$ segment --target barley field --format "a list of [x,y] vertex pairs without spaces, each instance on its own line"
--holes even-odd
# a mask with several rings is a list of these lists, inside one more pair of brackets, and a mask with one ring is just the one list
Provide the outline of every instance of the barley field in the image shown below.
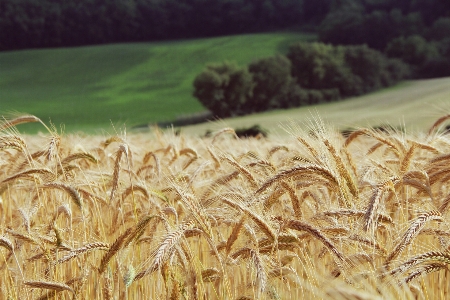
[[[442,299],[449,296],[450,223],[447,219],[450,202],[450,137],[440,130],[450,117],[446,114],[422,133],[410,134],[398,131],[361,128],[345,137],[318,119],[302,126],[286,126],[287,138],[260,138],[238,139],[232,129],[225,128],[203,138],[179,135],[154,129],[150,133],[119,134],[113,136],[63,135],[34,116],[24,116],[4,121],[0,126],[0,293],[4,299],[375,299]],[[39,122],[46,133],[32,136],[19,134],[21,123]]]

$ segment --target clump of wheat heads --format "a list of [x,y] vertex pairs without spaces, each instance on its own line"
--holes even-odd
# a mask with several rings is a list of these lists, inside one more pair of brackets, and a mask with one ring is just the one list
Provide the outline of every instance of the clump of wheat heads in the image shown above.
[[436,299],[450,290],[447,286],[450,237],[447,217],[450,200],[450,172],[447,140],[433,134],[449,118],[445,117],[433,125],[428,136],[360,128],[346,139],[320,124],[320,128],[281,139],[238,139],[231,128],[220,129],[214,137],[196,138],[157,130],[150,134],[132,134],[108,137],[62,135],[53,130],[38,136],[22,136],[14,128],[25,122],[41,122],[37,117],[26,116],[4,122],[0,141],[0,293],[12,299],[64,299],[71,293],[78,299],[164,298],[171,299],[330,299],[334,295],[355,299],[368,298],[411,298],[414,293]]

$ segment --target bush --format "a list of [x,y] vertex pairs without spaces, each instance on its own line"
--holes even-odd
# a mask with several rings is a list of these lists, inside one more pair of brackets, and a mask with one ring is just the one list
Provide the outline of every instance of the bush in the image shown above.
[[254,62],[249,65],[249,71],[252,75],[254,86],[252,95],[247,103],[247,111],[255,112],[282,107],[281,99],[286,92],[292,80],[291,73],[291,62],[284,56],[279,55],[261,59]]
[[247,128],[241,128],[235,129],[235,131],[236,135],[240,138],[244,138],[255,137],[257,138],[262,137],[267,137],[268,133],[268,131],[261,127],[261,126],[257,124]]
[[359,94],[366,93],[375,90],[394,84],[400,80],[409,76],[409,69],[407,65],[398,60],[386,58],[381,52],[371,49],[365,45],[360,46],[349,46],[345,48],[345,60],[351,71],[358,78],[353,84],[353,94]]
[[248,99],[252,96],[253,84],[252,77],[247,68],[242,68],[232,63],[225,62],[221,64],[208,65],[205,70],[198,75],[194,81],[194,96],[198,98],[201,103],[217,117],[226,117],[243,114],[247,112],[246,108]]
[[344,89],[348,80],[348,76],[351,76],[349,70],[345,65],[343,48],[321,43],[299,43],[290,47],[287,57],[292,61],[292,73],[300,87],[308,89],[327,89],[338,88],[339,90]]
[[427,42],[423,37],[416,35],[405,37],[400,37],[392,40],[386,47],[385,52],[388,57],[401,59],[403,61],[413,66],[414,66],[416,74],[420,71],[421,67],[426,64],[430,60],[435,59],[439,57],[439,53],[437,48],[434,44]]
[[433,40],[439,41],[444,39],[450,37],[450,17],[446,17],[448,18],[441,18],[435,21],[432,26],[428,31],[427,35],[428,39]]
[[[292,61],[292,73],[300,87],[309,90],[320,90],[324,93],[326,100],[333,99],[337,99],[344,96],[352,96],[357,95],[378,89],[395,83],[399,80],[406,77],[408,73],[408,67],[400,62],[388,59],[381,53],[366,46],[334,46],[321,43],[299,43],[291,47],[287,57]],[[319,101],[319,97],[313,93],[308,96],[309,102],[314,102]],[[334,92],[324,92],[324,90],[329,90]]]

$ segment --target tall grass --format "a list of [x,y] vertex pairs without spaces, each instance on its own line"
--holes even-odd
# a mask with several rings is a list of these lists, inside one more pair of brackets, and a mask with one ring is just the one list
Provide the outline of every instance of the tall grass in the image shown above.
[[27,117],[6,122],[1,133],[0,162],[0,293],[7,299],[342,299],[437,299],[448,293],[450,229],[447,217],[450,198],[449,137],[436,132],[436,124],[426,133],[417,135],[361,129],[346,138],[320,124],[313,128],[313,133],[299,130],[290,138],[274,140],[268,138],[239,140],[230,128],[219,131],[211,137],[198,138],[161,132],[154,128],[152,135],[137,134],[108,137],[60,135],[49,129],[45,136],[20,136],[14,127],[26,121],[41,122],[38,118]]

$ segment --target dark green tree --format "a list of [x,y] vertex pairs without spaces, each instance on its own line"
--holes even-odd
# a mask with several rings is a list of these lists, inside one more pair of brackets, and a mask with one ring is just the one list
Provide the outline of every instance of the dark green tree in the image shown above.
[[248,108],[247,101],[252,95],[253,85],[252,76],[248,69],[243,67],[239,67],[235,64],[226,62],[221,64],[208,65],[194,80],[194,96],[208,109],[217,117],[226,117],[248,113]]
[[428,31],[427,36],[427,38],[431,40],[435,40],[439,41],[450,37],[450,17],[446,17],[448,18],[441,18],[435,21],[432,26]]
[[254,62],[249,65],[249,70],[253,78],[254,86],[252,96],[249,100],[246,110],[255,112],[260,111],[264,111],[270,109],[282,107],[282,99],[285,95],[289,86],[293,80],[291,76],[291,62],[284,56],[279,55],[261,59]]
[[316,90],[324,90],[337,89],[341,96],[355,94],[354,88],[355,86],[354,81],[358,80],[351,72],[345,62],[345,52],[343,47],[335,47],[331,45],[320,43],[299,43],[290,47],[287,57],[292,61],[292,74],[301,88]]
[[436,45],[428,42],[422,36],[414,35],[412,36],[404,37],[400,37],[392,40],[386,47],[385,52],[387,56],[400,59],[405,62],[413,66],[415,75],[416,77],[420,77],[420,71],[423,66],[429,62],[427,61],[433,60],[439,57],[439,53]]
[[359,85],[355,86],[355,93],[365,93],[385,87],[394,84],[398,81],[409,76],[409,70],[408,66],[398,60],[387,58],[380,52],[370,48],[366,45],[360,46],[349,46],[345,47],[345,62],[353,74],[359,78],[355,84],[359,83]]

